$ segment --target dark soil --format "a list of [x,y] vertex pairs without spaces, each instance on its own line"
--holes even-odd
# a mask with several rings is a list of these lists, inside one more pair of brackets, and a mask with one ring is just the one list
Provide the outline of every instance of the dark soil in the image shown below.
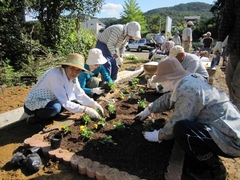
[[[142,122],[138,120],[133,120],[138,112],[138,100],[146,98],[147,104],[153,101],[161,95],[160,94],[148,89],[145,94],[138,94],[138,89],[143,87],[139,87],[133,94],[133,99],[128,99],[129,94],[126,94],[124,100],[120,100],[117,92],[114,97],[116,100],[115,104],[117,115],[117,117],[113,119],[109,119],[109,114],[107,110],[107,103],[105,102],[102,104],[105,109],[106,125],[103,127],[98,127],[98,129],[94,129],[94,125],[92,125],[98,121],[88,123],[87,127],[91,128],[94,132],[91,139],[87,140],[82,137],[80,133],[80,126],[84,125],[83,120],[77,121],[70,128],[71,132],[64,137],[61,143],[61,148],[66,149],[79,155],[93,160],[117,169],[139,177],[144,179],[153,180],[165,179],[164,175],[166,171],[171,154],[173,145],[173,141],[165,141],[161,143],[151,143],[144,139],[142,132],[148,130],[158,129],[164,126],[166,119],[169,114],[161,114],[155,115]],[[125,126],[118,129],[115,125],[116,122],[121,122]],[[111,136],[111,142],[104,140],[105,136]],[[133,90],[129,91],[133,93]]]

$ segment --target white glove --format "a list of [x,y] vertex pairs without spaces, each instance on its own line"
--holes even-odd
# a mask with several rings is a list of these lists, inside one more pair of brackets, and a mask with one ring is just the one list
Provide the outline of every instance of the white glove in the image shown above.
[[101,105],[96,102],[95,101],[93,107],[96,109],[100,110],[103,116],[104,112],[104,111]]
[[140,119],[140,121],[142,121],[148,117],[148,115],[152,112],[150,112],[148,107],[146,108],[138,114],[137,113],[136,118],[139,117]]
[[98,87],[99,88],[93,88],[91,91],[91,92],[99,95],[105,92],[104,91],[104,90]]
[[117,56],[116,61],[119,66],[123,65],[124,62],[123,59],[124,58],[118,57]]
[[221,55],[222,51],[222,42],[221,41],[217,41],[216,44],[213,49],[213,54],[217,54],[216,53],[218,50]]
[[159,130],[155,130],[151,132],[148,131],[144,132],[143,133],[145,139],[151,142],[159,142],[159,143],[163,141],[159,140],[159,136],[158,138],[159,134]]
[[101,117],[99,113],[95,110],[93,108],[87,107],[86,108],[84,112],[90,116],[90,118],[96,119],[100,119]]

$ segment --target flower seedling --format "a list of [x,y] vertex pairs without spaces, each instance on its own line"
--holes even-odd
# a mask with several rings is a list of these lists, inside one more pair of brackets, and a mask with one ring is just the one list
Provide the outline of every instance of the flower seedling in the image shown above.
[[139,90],[139,94],[144,94],[145,93],[145,89],[144,88],[140,88]]
[[133,84],[138,84],[140,81],[140,79],[138,78],[134,78],[133,80]]
[[131,93],[129,93],[129,95],[128,99],[130,100],[134,100],[134,95],[131,91]]
[[115,122],[114,123],[114,127],[117,129],[125,128],[125,126],[121,121],[117,121]]
[[133,83],[132,85],[132,89],[135,90],[137,89],[137,84]]
[[155,120],[153,119],[149,121],[147,121],[147,122],[143,124],[145,132],[146,131],[153,131],[154,129],[153,124],[154,126]]
[[115,90],[115,87],[114,82],[108,82],[108,87],[109,85],[110,90]]
[[94,132],[85,125],[83,126],[84,125],[80,126],[80,130],[81,136],[87,139],[90,139],[92,135]]
[[145,99],[140,99],[138,102],[138,107],[146,108],[146,99],[144,98]]
[[101,118],[98,123],[98,125],[105,126],[107,124],[106,121],[106,117],[101,117]]
[[67,134],[72,132],[71,131],[71,130],[69,126],[61,126],[60,128],[60,132],[61,130],[65,136]]
[[124,94],[129,94],[129,88],[127,86],[123,91]]
[[119,97],[122,101],[123,100],[125,96],[123,92],[119,92]]
[[112,136],[110,135],[105,135],[104,139],[99,142],[106,145],[107,145],[111,144],[116,145],[118,144],[116,143],[112,140]]
[[89,115],[88,114],[84,114],[83,119],[83,120],[85,123],[86,124],[92,121],[91,120],[91,119]]
[[107,108],[110,114],[112,114],[116,112],[116,110],[115,106],[113,102],[109,102],[108,107]]

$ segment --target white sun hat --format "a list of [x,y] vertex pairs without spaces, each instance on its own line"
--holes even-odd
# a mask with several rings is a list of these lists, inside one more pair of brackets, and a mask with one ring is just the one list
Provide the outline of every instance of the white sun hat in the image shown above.
[[130,22],[126,24],[127,30],[127,34],[133,37],[134,40],[140,40],[141,38],[141,28],[139,23],[135,21],[131,21],[133,22]]
[[88,56],[87,61],[86,59],[86,64],[91,65],[100,64],[104,64],[108,61],[107,60],[103,55],[101,50],[97,48],[94,48],[90,50]]

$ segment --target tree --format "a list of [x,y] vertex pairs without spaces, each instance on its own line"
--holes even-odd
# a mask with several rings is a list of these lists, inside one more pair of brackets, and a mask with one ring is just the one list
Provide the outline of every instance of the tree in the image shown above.
[[123,12],[121,14],[121,18],[123,23],[127,23],[133,21],[137,21],[141,26],[141,32],[142,34],[146,34],[148,31],[146,27],[146,21],[145,17],[138,4],[135,0],[126,0],[128,1],[124,1]]

